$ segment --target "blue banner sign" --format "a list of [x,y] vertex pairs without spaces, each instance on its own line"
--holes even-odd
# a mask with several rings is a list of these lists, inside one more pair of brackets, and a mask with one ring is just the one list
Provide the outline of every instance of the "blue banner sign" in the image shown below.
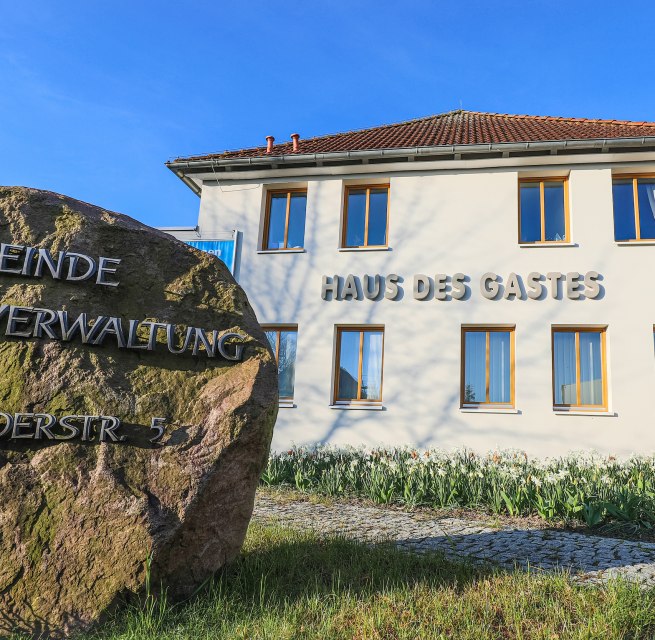
[[234,276],[235,248],[235,238],[230,239],[216,240],[202,240],[184,241],[193,247],[211,254],[220,259],[229,269]]

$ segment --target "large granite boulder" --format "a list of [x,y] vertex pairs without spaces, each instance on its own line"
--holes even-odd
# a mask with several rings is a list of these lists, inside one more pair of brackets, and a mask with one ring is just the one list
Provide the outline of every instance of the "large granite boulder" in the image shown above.
[[[133,219],[53,193],[27,188],[0,188],[0,324],[0,637],[16,630],[52,638],[84,630],[131,594],[143,594],[147,577],[154,589],[165,589],[172,597],[187,596],[240,551],[251,515],[257,482],[267,457],[277,410],[277,376],[273,355],[245,295],[221,262]],[[145,321],[172,325],[172,329]]]

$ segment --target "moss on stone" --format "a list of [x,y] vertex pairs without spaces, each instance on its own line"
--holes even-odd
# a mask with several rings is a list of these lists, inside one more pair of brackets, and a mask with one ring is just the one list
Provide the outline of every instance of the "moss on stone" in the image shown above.
[[3,364],[3,372],[0,378],[0,400],[1,406],[7,409],[16,406],[20,406],[23,400],[23,391],[24,371],[34,349],[34,344],[13,342],[0,342],[0,360]]
[[[56,415],[113,415],[120,418],[129,440],[123,443],[41,442],[0,440],[0,493],[3,497],[3,517],[0,521],[0,636],[16,629],[51,637],[86,628],[124,595],[144,589],[144,561],[152,553],[152,583],[167,588],[171,595],[188,595],[237,552],[244,536],[259,475],[265,462],[277,411],[277,370],[265,337],[242,290],[219,261],[127,217],[55,194],[28,189],[0,187],[0,228],[8,229],[11,242],[101,256],[120,257],[119,288],[92,284],[1,275],[0,302],[79,313],[155,321],[219,331],[237,331],[246,337],[243,363],[168,353],[162,331],[155,351],[127,351],[108,343],[102,348],[67,341],[6,339],[0,332],[0,412],[47,412]],[[151,418],[167,418],[167,433],[160,446],[149,443]]]

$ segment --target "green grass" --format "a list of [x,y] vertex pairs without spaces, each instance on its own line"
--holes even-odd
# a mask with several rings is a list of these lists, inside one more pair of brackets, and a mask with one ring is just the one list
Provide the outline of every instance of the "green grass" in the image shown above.
[[619,581],[604,587],[573,586],[564,575],[497,572],[466,564],[452,564],[437,554],[424,556],[403,553],[386,546],[372,547],[337,538],[321,539],[314,534],[252,524],[241,557],[191,600],[174,606],[161,599],[148,607],[127,609],[92,636],[93,640],[216,639],[401,639],[430,638],[484,639],[655,638],[655,591],[643,591]]

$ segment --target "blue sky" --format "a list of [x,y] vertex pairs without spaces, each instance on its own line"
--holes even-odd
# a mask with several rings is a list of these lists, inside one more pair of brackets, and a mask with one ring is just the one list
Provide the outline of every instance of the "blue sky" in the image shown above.
[[149,0],[101,2],[74,0],[20,2],[0,0],[0,184],[18,184],[53,190],[124,213],[154,226],[195,225],[199,200],[163,164],[170,157],[264,144],[268,133],[283,141],[295,130],[304,137],[383,124],[460,108],[485,111],[642,120],[655,120],[653,27],[655,7],[652,2],[564,1],[327,0],[230,2]]

